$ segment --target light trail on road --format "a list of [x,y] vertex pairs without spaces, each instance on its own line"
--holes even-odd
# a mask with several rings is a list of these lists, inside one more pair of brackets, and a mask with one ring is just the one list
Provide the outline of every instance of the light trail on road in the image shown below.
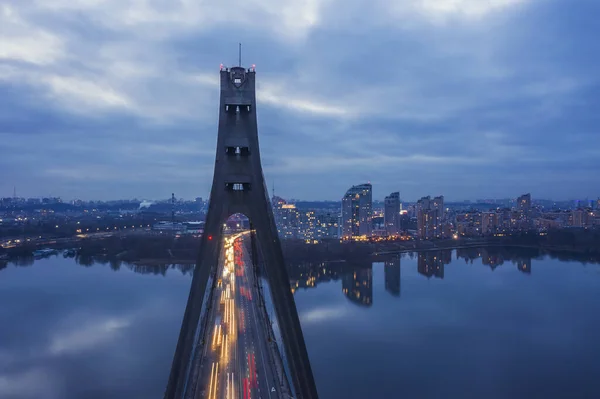
[[195,397],[214,399],[220,398],[229,399],[241,398],[248,399],[272,399],[281,397],[279,378],[272,360],[273,355],[270,350],[266,323],[258,303],[253,299],[261,296],[251,294],[257,286],[250,256],[246,250],[243,240],[250,235],[248,231],[229,236],[224,239],[221,258],[217,273],[212,304],[208,324],[212,329],[212,335],[207,335],[209,345],[203,354],[201,372]]

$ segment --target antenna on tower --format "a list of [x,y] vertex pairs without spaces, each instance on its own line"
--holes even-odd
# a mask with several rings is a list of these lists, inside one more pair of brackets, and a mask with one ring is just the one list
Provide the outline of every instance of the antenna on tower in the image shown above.
[[13,198],[17,198],[16,186],[14,186],[13,194]]
[[273,179],[272,186],[272,195],[274,199],[275,197],[275,184]]
[[242,45],[243,44],[239,43],[239,65],[241,68],[241,59],[242,49]]

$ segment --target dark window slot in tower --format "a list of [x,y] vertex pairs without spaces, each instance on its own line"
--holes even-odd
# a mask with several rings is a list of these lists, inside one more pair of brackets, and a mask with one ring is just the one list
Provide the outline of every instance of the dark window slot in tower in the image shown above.
[[232,113],[250,113],[251,109],[251,105],[227,104],[225,104],[224,107],[225,112],[227,113],[231,112]]
[[226,154],[229,155],[234,156],[232,155],[246,156],[250,155],[249,147],[232,146],[228,146],[227,148],[226,146]]
[[226,183],[226,190],[229,191],[249,191],[250,189],[250,183]]

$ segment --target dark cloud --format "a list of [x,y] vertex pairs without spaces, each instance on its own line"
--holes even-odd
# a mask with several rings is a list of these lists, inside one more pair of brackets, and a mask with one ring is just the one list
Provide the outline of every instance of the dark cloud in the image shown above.
[[184,197],[207,196],[211,183],[217,123],[217,65],[236,63],[237,42],[243,37],[245,61],[258,65],[259,128],[266,180],[275,182],[279,196],[335,200],[351,185],[371,180],[378,198],[398,189],[409,200],[428,194],[443,194],[452,199],[483,197],[512,197],[527,191],[538,197],[568,198],[598,195],[600,157],[598,127],[600,58],[593,50],[599,6],[593,1],[538,0],[456,1],[407,1],[399,8],[377,0],[368,8],[362,2],[309,0],[280,2],[265,0],[253,5],[243,2],[133,1],[126,8],[121,1],[91,2],[56,1],[51,4],[30,0],[2,8],[3,28],[9,40],[0,53],[0,169],[11,172],[0,183],[0,194],[9,195],[15,184],[22,196],[61,195],[66,198],[165,197],[173,191]]

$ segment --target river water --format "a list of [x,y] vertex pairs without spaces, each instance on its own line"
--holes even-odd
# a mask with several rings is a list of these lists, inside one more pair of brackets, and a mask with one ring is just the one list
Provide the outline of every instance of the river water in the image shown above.
[[[521,252],[483,249],[407,254],[377,262],[304,263],[292,266],[290,275],[320,398],[550,398],[600,398],[600,265],[525,255]],[[0,398],[65,399],[77,398],[160,399],[166,383],[191,280],[191,267],[136,268],[123,264],[79,264],[75,260],[56,256],[23,266],[0,266]]]

